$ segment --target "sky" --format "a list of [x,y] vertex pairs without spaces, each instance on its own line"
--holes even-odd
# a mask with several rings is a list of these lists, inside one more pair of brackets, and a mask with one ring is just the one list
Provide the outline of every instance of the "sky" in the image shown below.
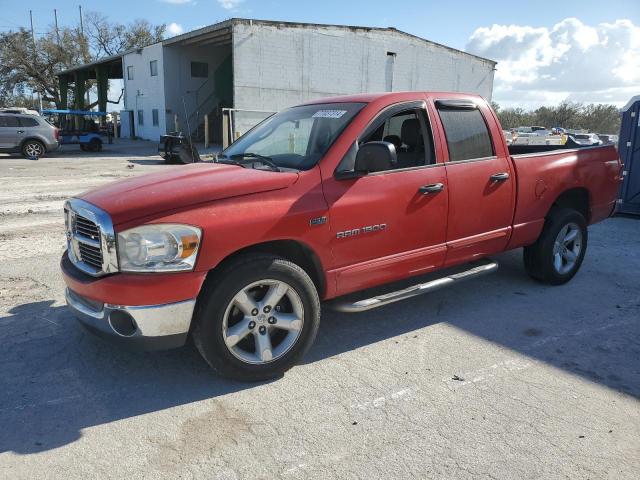
[[53,21],[53,8],[57,9],[59,24],[77,23],[79,15],[78,4],[86,11],[100,11],[112,20],[126,23],[137,18],[167,25],[167,35],[171,36],[233,17],[320,23],[391,27],[443,44],[498,61],[495,78],[493,99],[503,106],[533,108],[542,105],[553,105],[565,100],[589,103],[612,103],[622,107],[633,95],[640,95],[640,0],[626,0],[605,2],[564,0],[559,2],[467,1],[396,0],[392,2],[379,0],[325,0],[319,1],[281,0],[82,0],[0,0],[0,32],[29,25],[29,10],[33,11],[35,32],[44,32]]

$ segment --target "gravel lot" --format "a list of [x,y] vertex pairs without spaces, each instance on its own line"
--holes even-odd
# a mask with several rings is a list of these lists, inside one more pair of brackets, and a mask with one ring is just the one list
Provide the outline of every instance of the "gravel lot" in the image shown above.
[[131,353],[114,347],[84,332],[65,308],[58,262],[64,244],[62,206],[64,198],[115,179],[168,168],[153,155],[154,145],[139,142],[113,147],[99,154],[81,154],[72,148],[36,162],[0,155],[0,478],[116,478],[299,479],[388,478],[613,479],[638,478],[640,459],[640,219],[616,218],[592,227],[586,261],[576,279],[563,287],[544,287],[525,277],[519,250],[498,257],[502,267],[497,274],[364,314],[348,315],[325,310],[317,342],[304,362],[278,381],[260,384],[235,383],[214,377],[192,347],[161,353]]

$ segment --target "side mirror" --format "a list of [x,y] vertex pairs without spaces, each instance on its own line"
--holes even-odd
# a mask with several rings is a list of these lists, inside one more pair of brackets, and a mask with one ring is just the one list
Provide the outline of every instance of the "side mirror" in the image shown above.
[[395,147],[392,143],[381,141],[372,141],[364,144],[360,146],[356,155],[354,170],[355,174],[363,174],[388,170],[394,168],[397,164],[397,155]]

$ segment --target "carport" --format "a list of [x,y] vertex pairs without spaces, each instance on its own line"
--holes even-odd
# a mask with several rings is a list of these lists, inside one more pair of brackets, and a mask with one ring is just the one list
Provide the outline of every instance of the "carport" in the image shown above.
[[[87,100],[87,82],[92,80],[96,81],[97,89],[97,105],[99,111],[105,112],[107,107],[109,82],[110,79],[123,79],[123,75],[122,60],[123,54],[119,54],[108,57],[83,65],[71,68],[57,73],[60,89],[61,103],[58,107],[62,109],[70,108],[68,95],[70,88],[73,88],[73,103],[72,107],[76,110],[85,110],[89,108]],[[105,121],[101,116],[101,122]]]

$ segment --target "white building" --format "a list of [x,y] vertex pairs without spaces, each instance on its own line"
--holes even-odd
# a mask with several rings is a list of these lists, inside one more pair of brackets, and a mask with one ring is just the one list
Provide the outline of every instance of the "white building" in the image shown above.
[[123,131],[126,136],[128,118],[133,122],[133,130],[128,134],[156,141],[161,134],[174,130],[176,119],[181,130],[203,133],[203,115],[209,115],[211,134],[215,142],[222,139],[222,108],[254,111],[237,113],[232,122],[234,135],[241,133],[271,112],[315,98],[365,92],[416,90],[474,92],[490,99],[496,62],[441,45],[394,29],[310,24],[242,19],[231,19],[226,21],[175,37],[147,47],[125,53],[122,57],[124,89]]

